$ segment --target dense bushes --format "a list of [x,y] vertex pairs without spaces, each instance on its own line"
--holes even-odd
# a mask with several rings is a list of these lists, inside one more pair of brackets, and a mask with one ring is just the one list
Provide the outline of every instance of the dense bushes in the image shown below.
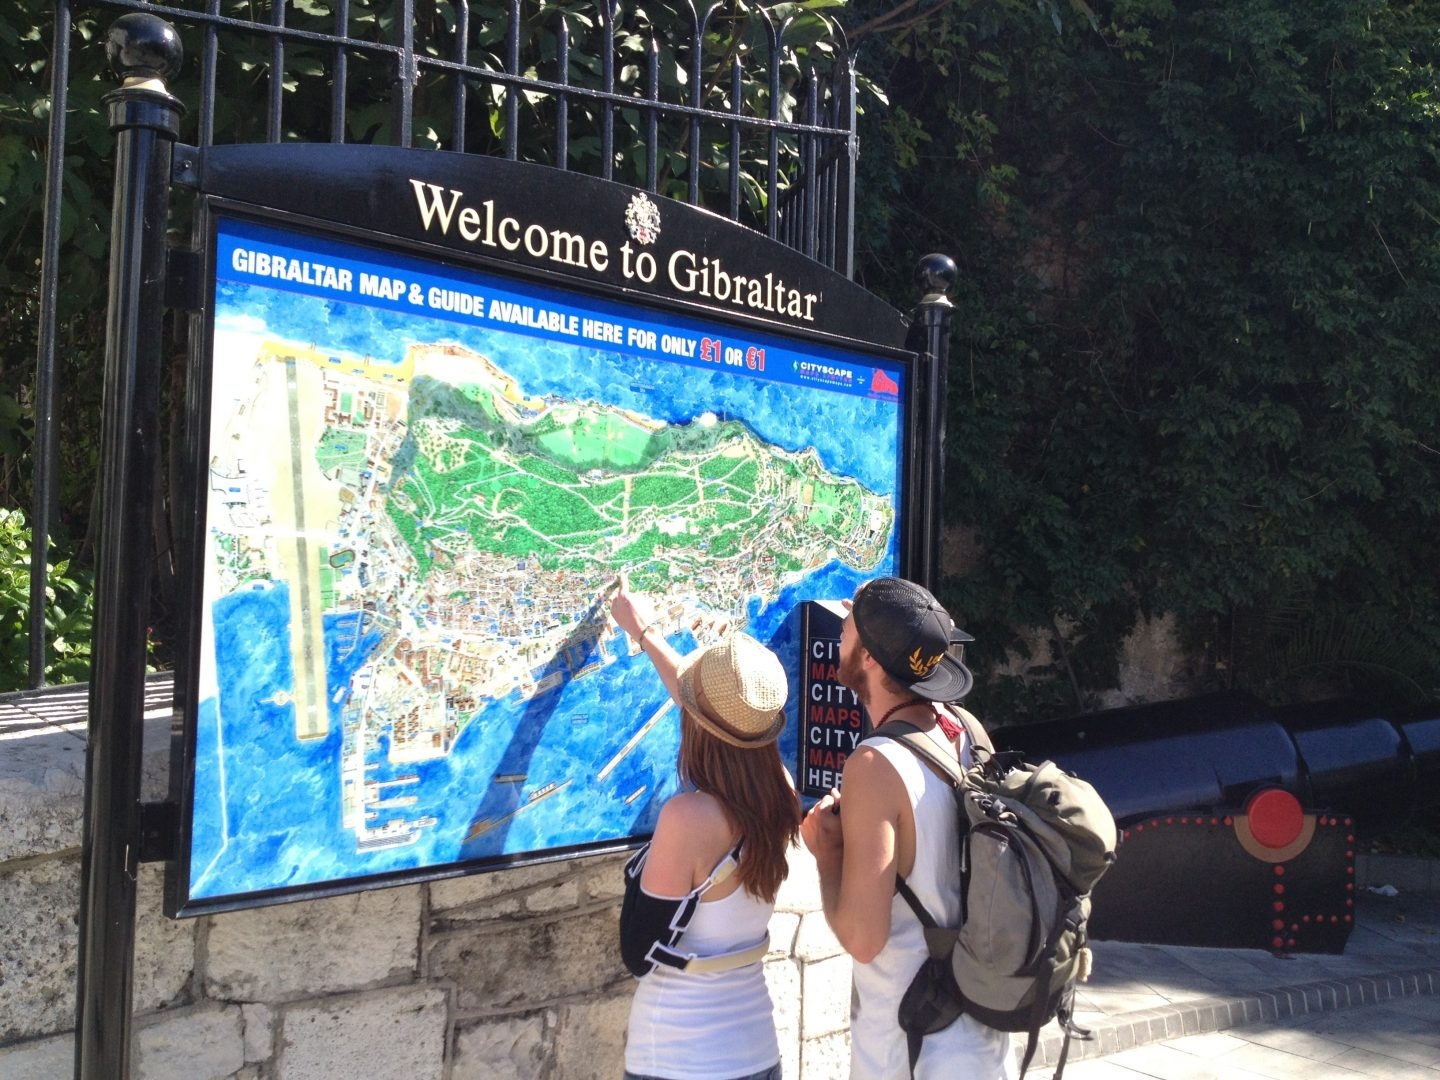
[[1137,613],[1176,612],[1199,667],[1196,684],[1246,685],[1273,698],[1340,689],[1412,699],[1440,688],[1440,595],[1434,570],[1440,550],[1440,380],[1434,331],[1440,311],[1440,111],[1436,64],[1440,4],[1305,0],[1119,0],[1082,11],[996,3],[946,6],[919,27],[868,45],[870,70],[896,107],[868,116],[864,191],[892,193],[868,222],[867,283],[893,291],[897,272],[930,246],[954,253],[962,268],[955,327],[946,520],[974,528],[981,555],[947,581],[947,597],[981,632],[992,661],[1020,645],[1017,626],[1067,627],[1068,678],[986,687],[992,706],[1034,715],[1082,708],[1113,683],[1116,646]]
[[[1091,707],[1115,683],[1118,646],[1139,614],[1175,613],[1200,688],[1217,684],[1250,687],[1277,703],[1303,693],[1348,690],[1402,701],[1435,695],[1440,679],[1440,374],[1434,342],[1440,307],[1440,120],[1436,66],[1440,0],[1107,0],[959,0],[929,5],[852,0],[844,13],[863,70],[889,101],[868,97],[862,127],[858,277],[903,308],[914,303],[910,272],[923,252],[943,250],[958,260],[945,514],[954,556],[943,592],[981,639],[974,651],[994,668],[1041,636],[1045,661],[1025,679],[983,678],[979,705],[1004,716],[1042,716]],[[22,0],[0,33],[0,232],[10,238],[0,276],[0,325],[7,329],[0,389],[0,505],[27,505],[28,387],[44,112],[44,0]],[[82,179],[65,218],[76,302],[63,313],[64,516],[81,552],[93,466],[99,327],[93,302],[101,276],[105,175],[89,137],[98,93],[80,92],[71,167]],[[297,75],[296,100],[321,100],[323,65]],[[77,52],[77,63],[99,65],[95,49]]]

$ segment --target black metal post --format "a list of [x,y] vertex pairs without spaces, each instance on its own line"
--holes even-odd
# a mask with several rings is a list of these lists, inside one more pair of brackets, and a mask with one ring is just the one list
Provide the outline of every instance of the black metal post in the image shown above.
[[919,435],[910,463],[914,473],[914,490],[919,494],[920,504],[912,518],[915,528],[910,546],[911,558],[907,574],[934,592],[940,583],[942,506],[944,490],[944,454],[948,388],[949,334],[954,308],[947,296],[957,277],[957,266],[949,256],[931,253],[920,260],[916,276],[923,293],[914,315],[911,346],[921,355],[922,396]]
[[129,1075],[137,869],[140,845],[140,791],[146,639],[151,563],[151,517],[158,446],[165,247],[171,156],[183,107],[166,89],[165,80],[178,72],[182,53],[175,28],[155,15],[136,13],[119,17],[106,38],[107,55],[123,85],[106,97],[111,130],[116,134],[116,179],[113,208],[101,447],[100,516],[81,880],[75,1074],[78,1080],[125,1080]]

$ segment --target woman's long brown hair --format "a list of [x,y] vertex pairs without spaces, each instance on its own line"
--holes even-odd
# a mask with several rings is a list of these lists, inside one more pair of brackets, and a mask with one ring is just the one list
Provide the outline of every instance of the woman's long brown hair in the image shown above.
[[786,773],[775,742],[757,748],[740,748],[717,739],[694,722],[686,711],[681,727],[679,767],[682,778],[719,800],[733,824],[738,828],[742,847],[736,873],[744,889],[768,903],[773,902],[787,873],[787,848],[797,840],[802,815],[799,798]]

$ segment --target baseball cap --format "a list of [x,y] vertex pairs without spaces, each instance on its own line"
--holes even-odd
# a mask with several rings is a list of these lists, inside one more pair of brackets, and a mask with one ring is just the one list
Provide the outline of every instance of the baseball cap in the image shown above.
[[963,662],[963,645],[975,639],[957,628],[948,612],[929,591],[917,584],[900,578],[879,578],[862,585],[853,598],[852,616],[861,644],[889,676],[922,698],[943,702],[957,701],[971,690],[974,678]]

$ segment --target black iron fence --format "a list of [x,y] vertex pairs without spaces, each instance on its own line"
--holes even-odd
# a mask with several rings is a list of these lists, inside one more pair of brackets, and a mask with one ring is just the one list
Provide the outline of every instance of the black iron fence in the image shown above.
[[[727,0],[698,9],[688,0],[655,7],[541,0],[179,0],[169,5],[126,0],[56,0],[50,66],[51,92],[33,403],[35,419],[29,642],[30,686],[44,684],[46,559],[57,499],[57,301],[64,250],[68,128],[78,100],[94,101],[94,83],[78,87],[71,76],[76,50],[100,50],[105,26],[126,12],[155,13],[176,28],[185,51],[184,68],[169,86],[186,108],[179,141],[199,145],[283,141],[386,144],[505,156],[621,181],[715,211],[779,240],[849,277],[852,270],[855,138],[855,79],[843,34],[822,16],[787,5],[763,6]],[[177,203],[171,217],[182,227],[188,208]]]

